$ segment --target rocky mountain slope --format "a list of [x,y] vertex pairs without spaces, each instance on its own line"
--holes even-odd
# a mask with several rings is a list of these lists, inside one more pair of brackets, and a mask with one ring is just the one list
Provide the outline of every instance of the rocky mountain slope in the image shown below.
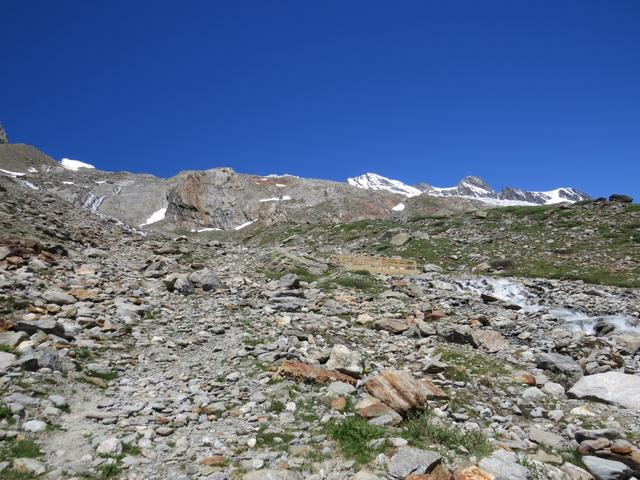
[[497,193],[478,177],[467,177],[456,187],[444,189],[421,184],[415,188],[371,173],[350,179],[346,183],[277,175],[262,176],[236,173],[230,168],[216,168],[203,171],[184,171],[174,177],[166,179],[147,174],[101,171],[86,163],[68,159],[57,162],[44,153],[29,145],[4,143],[0,141],[0,175],[17,178],[25,188],[45,190],[95,213],[115,218],[131,226],[177,232],[203,232],[215,230],[232,231],[245,228],[253,224],[268,225],[286,222],[334,224],[367,219],[396,218],[402,211],[404,216],[438,212],[444,215],[459,212],[490,208],[496,205],[520,205],[544,203],[573,202],[589,197],[573,189],[560,189],[550,192],[527,192],[510,188]]
[[[128,213],[135,227],[143,216],[166,206],[166,216],[203,226],[212,224],[197,215],[228,207],[222,203],[198,204],[200,188],[209,197],[221,190],[238,203],[237,189],[251,188],[257,204],[268,193],[307,187],[295,178],[241,176],[230,171],[187,172],[178,181],[88,169],[67,170],[23,145],[8,151],[34,162],[23,169],[3,163],[0,188],[0,479],[357,479],[447,480],[628,479],[640,476],[640,289],[640,211],[636,204],[585,201],[571,206],[510,207],[442,215],[449,198],[420,195],[406,199],[384,191],[375,201],[407,204],[386,217],[334,224],[291,221],[175,236],[159,230],[143,232],[103,213],[104,204],[117,214],[122,193],[139,188],[155,204],[148,212]],[[416,258],[423,274],[395,276],[343,270],[333,257],[338,253]],[[101,200],[93,211],[82,207],[90,193]],[[335,186],[319,182],[312,201]],[[162,204],[162,187],[176,198]],[[244,219],[232,216],[229,227]]]

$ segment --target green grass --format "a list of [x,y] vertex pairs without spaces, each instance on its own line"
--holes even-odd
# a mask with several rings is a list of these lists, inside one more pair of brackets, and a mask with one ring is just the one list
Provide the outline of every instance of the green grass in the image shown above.
[[370,462],[380,453],[384,452],[389,446],[386,440],[377,447],[373,447],[369,444],[372,440],[381,439],[385,439],[387,431],[384,427],[369,424],[366,420],[359,416],[355,415],[339,420],[333,420],[327,424],[326,429],[328,436],[336,442],[339,450],[345,458],[354,460],[359,465],[366,464]]
[[89,372],[90,376],[102,379],[106,381],[110,381],[114,380],[118,378],[118,374],[116,370],[104,373],[93,372]]
[[337,285],[349,289],[358,290],[364,293],[371,294],[378,294],[385,290],[385,286],[383,282],[368,272],[366,274],[351,272],[351,274],[346,274],[336,277],[330,278],[321,283],[321,287],[327,290],[332,290],[336,284]]
[[473,455],[480,459],[490,453],[495,449],[486,436],[480,431],[467,431],[455,425],[445,425],[427,413],[423,413],[408,418],[401,425],[401,436],[418,448],[428,449],[435,445],[442,448],[445,453],[451,451],[463,452],[467,455]]
[[118,461],[114,463],[106,463],[98,468],[98,478],[104,479],[108,478],[112,478],[118,476],[121,472],[121,467]]
[[293,439],[293,435],[284,431],[276,432],[278,431],[269,431],[265,429],[260,431],[256,435],[256,445],[258,448],[269,449],[279,451],[288,451],[289,447],[289,442]]
[[280,413],[284,411],[285,409],[285,403],[279,400],[274,400],[267,406],[266,411],[269,412],[276,413]]
[[140,449],[136,444],[132,443],[124,443],[122,444],[123,450],[123,454],[127,455],[136,456],[141,454],[141,450]]
[[32,473],[20,472],[13,470],[8,468],[0,472],[0,480],[32,480],[35,478]]
[[0,443],[0,461],[10,461],[15,458],[36,458],[42,455],[37,444],[30,440],[6,440]]
[[474,377],[483,376],[488,376],[495,378],[506,375],[509,371],[504,363],[497,360],[492,356],[479,351],[473,350],[469,347],[461,346],[448,345],[446,346],[439,346],[435,352],[441,354],[441,361],[449,365],[445,370],[445,374],[450,380],[469,381]]

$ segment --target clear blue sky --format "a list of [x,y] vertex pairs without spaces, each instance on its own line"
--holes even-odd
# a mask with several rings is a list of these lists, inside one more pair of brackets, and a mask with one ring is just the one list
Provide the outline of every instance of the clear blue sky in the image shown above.
[[127,1],[1,0],[0,118],[13,141],[35,144],[58,159],[65,156],[85,161],[107,170],[147,171],[166,177],[180,170],[230,166],[241,172],[265,174],[273,172],[341,180],[370,170],[411,183],[422,181],[445,187],[472,173],[484,177],[497,188],[510,184],[536,190],[570,184],[598,196],[618,191],[640,196],[640,0],[375,1],[329,0]]

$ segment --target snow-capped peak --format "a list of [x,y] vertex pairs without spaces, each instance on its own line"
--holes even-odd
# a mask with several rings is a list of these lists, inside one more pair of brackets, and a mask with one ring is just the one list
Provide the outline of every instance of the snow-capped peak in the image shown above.
[[65,169],[73,171],[77,171],[81,168],[92,169],[96,169],[93,165],[76,160],[69,159],[67,158],[63,158],[60,163]]
[[387,178],[374,173],[367,173],[356,177],[347,179],[348,184],[360,188],[372,190],[385,190],[397,194],[409,197],[420,195],[422,192],[418,189],[410,186],[400,181]]

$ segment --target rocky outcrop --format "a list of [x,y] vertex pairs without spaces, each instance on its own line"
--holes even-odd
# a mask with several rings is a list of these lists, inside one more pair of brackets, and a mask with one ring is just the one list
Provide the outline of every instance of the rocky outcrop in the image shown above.
[[9,143],[8,136],[6,132],[3,127],[2,123],[0,123],[0,144],[7,144]]

